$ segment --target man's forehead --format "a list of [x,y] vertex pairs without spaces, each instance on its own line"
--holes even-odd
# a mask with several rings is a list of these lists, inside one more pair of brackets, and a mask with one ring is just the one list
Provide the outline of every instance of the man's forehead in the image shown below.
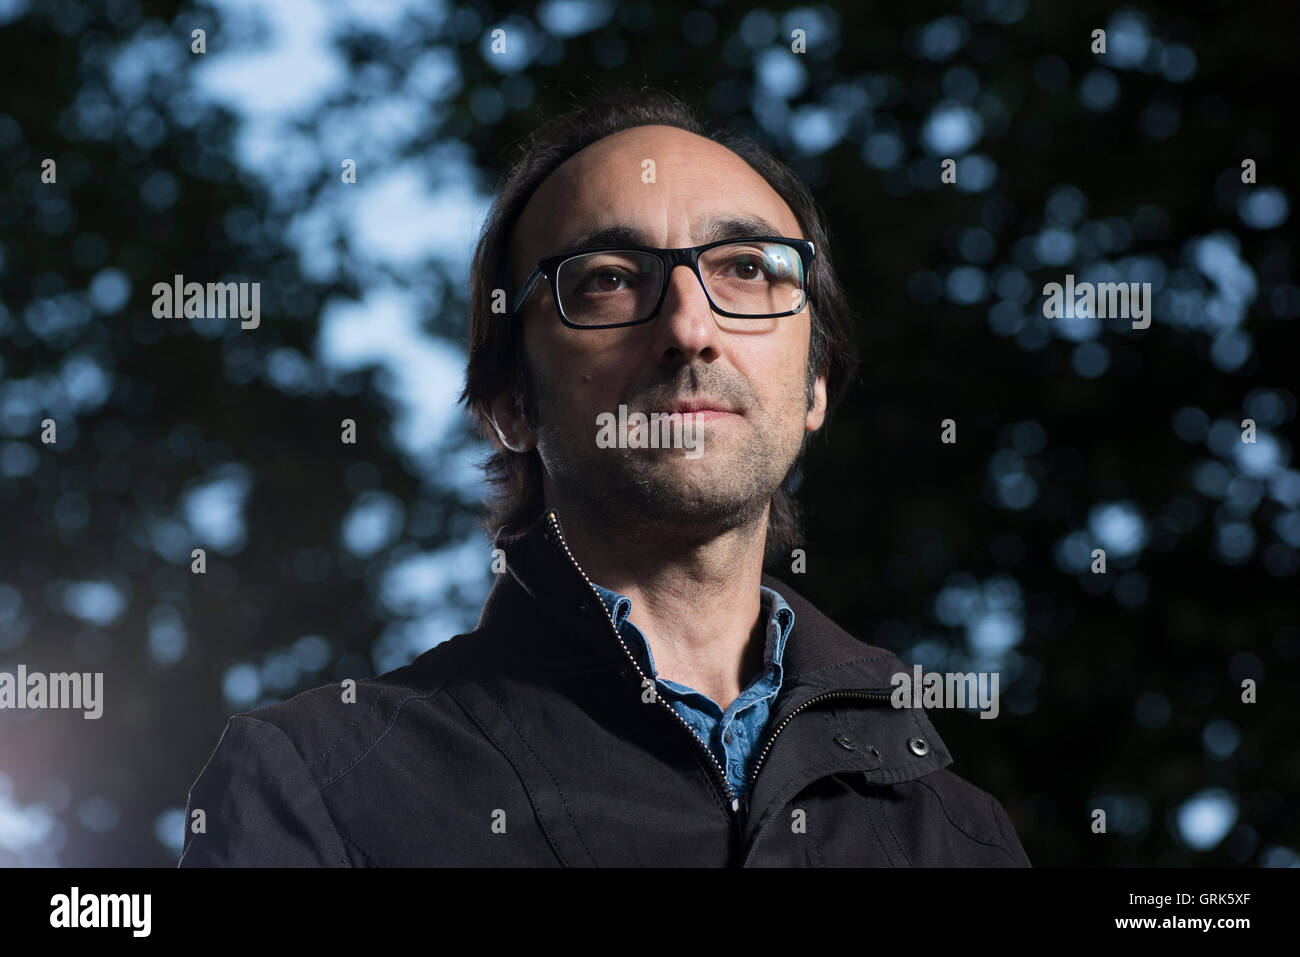
[[[514,270],[522,278],[532,267],[534,259],[582,246],[624,243],[659,246],[664,221],[687,217],[693,245],[746,235],[802,236],[798,221],[784,199],[743,158],[712,140],[672,127],[644,125],[603,138],[566,160],[536,189],[519,220],[509,243]],[[642,174],[653,168],[653,182]],[[658,183],[667,188],[655,192]],[[529,261],[519,261],[526,252]]]
[[[588,224],[583,216],[563,225],[556,233],[554,255],[585,247],[609,245],[631,245],[656,246],[661,240],[653,231],[643,228],[634,221],[602,214]],[[758,215],[719,213],[702,218],[696,217],[692,219],[692,242],[702,244],[741,237],[787,235],[790,230]]]

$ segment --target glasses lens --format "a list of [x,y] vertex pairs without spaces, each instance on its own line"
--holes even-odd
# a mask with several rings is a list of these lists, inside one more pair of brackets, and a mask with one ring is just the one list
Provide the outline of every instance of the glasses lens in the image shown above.
[[711,248],[701,255],[699,263],[700,271],[710,296],[721,310],[746,315],[762,316],[803,310],[806,301],[806,284],[802,260],[796,247],[782,243],[741,241]]
[[557,272],[557,283],[561,309],[570,322],[580,325],[599,325],[634,322],[649,315],[658,299],[662,281],[663,262],[656,256],[631,250],[617,250],[579,255],[562,263]]
[[[699,257],[699,269],[707,290],[718,309],[744,316],[769,316],[800,312],[807,304],[807,282],[798,248],[781,242],[742,240],[710,248]],[[638,322],[649,316],[662,293],[664,265],[658,256],[633,250],[614,250],[577,255],[563,262],[556,273],[561,310],[574,325],[609,325]]]

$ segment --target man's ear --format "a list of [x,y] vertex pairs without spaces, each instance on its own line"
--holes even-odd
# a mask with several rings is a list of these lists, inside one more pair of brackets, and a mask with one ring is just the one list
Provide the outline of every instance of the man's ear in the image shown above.
[[813,402],[807,414],[805,427],[807,432],[815,432],[823,426],[827,404],[826,376],[818,376],[814,383],[814,389]]
[[515,406],[512,396],[506,391],[495,396],[491,403],[491,420],[498,437],[504,446],[514,452],[523,453],[536,447],[536,436],[526,423],[522,414]]

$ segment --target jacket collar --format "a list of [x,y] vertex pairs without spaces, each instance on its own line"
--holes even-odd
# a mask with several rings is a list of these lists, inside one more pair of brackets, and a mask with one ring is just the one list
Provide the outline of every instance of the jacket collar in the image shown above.
[[[923,709],[889,707],[892,675],[908,670],[894,653],[855,640],[784,582],[765,574],[762,583],[778,591],[796,614],[784,653],[782,688],[770,711],[764,756],[784,729],[783,747],[774,749],[759,771],[749,801],[756,827],[808,782],[835,773],[863,774],[867,784],[885,785],[918,778],[951,764],[953,758]],[[530,528],[515,534],[498,534],[493,544],[504,551],[509,572],[500,576],[487,598],[478,628],[501,629],[525,644],[517,650],[561,670],[616,669],[627,664],[628,654],[595,590],[568,548],[555,510],[547,510]],[[822,704],[822,722],[790,721],[796,713],[815,703]],[[555,640],[529,648],[531,635],[555,635]],[[531,619],[538,627],[520,628]]]
[[[516,586],[584,645],[587,652],[595,651],[599,656],[621,651],[611,628],[571,626],[609,618],[588,578],[568,548],[556,510],[548,509],[528,529],[513,533],[502,530],[494,540],[494,546],[504,551],[508,570],[489,595],[478,626],[489,625],[505,612]],[[783,657],[784,687],[803,686],[812,694],[841,690],[890,694],[892,674],[909,670],[893,652],[861,642],[843,630],[785,582],[765,573],[761,583],[779,592],[794,612],[795,620]]]

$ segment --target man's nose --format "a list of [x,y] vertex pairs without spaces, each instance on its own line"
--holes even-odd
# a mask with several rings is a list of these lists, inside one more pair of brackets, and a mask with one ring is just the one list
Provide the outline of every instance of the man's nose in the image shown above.
[[676,351],[688,361],[714,346],[718,329],[711,305],[700,280],[689,266],[680,264],[671,270],[659,315],[655,322],[657,329],[657,350],[660,355],[669,356]]

